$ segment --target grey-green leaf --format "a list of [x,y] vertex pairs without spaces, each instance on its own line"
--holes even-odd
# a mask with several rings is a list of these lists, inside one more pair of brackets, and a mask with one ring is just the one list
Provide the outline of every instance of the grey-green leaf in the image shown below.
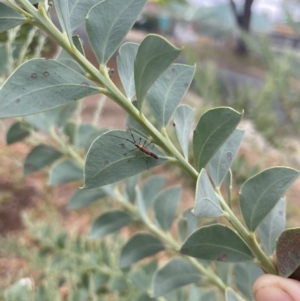
[[142,187],[142,193],[145,204],[146,209],[149,209],[152,205],[155,198],[160,191],[163,187],[165,183],[166,179],[164,176],[156,175],[154,176],[152,176],[146,179]]
[[126,179],[125,184],[127,185],[125,186],[127,197],[128,195],[129,202],[134,203],[136,198],[136,187],[138,184],[138,182],[140,178],[139,174],[134,176],[130,177]]
[[15,122],[8,130],[6,134],[6,141],[8,145],[9,145],[22,140],[29,136],[30,134],[29,130],[24,126],[24,123],[20,122]]
[[180,200],[181,196],[181,188],[178,186],[174,186],[163,190],[163,191],[158,194],[154,201],[154,207],[155,217],[158,222],[160,226],[163,230],[167,231],[170,229],[174,219]]
[[169,121],[175,110],[185,94],[189,87],[193,78],[195,71],[195,66],[191,66],[179,64],[172,64],[154,83],[147,93],[146,98],[149,107],[153,115],[158,123],[161,127],[166,127]]
[[71,160],[64,160],[54,165],[50,172],[48,184],[51,185],[56,185],[65,183],[73,181],[80,180],[83,178],[83,171],[81,167],[78,164]]
[[222,210],[218,199],[210,181],[208,177],[205,169],[202,169],[199,175],[196,186],[196,190],[195,203],[194,208],[192,212],[195,216],[200,217],[217,217],[223,215],[223,211]]
[[225,295],[226,301],[243,301],[243,300],[231,287],[227,287],[225,293]]
[[77,103],[73,102],[66,105],[40,113],[27,116],[24,119],[28,122],[35,128],[49,134],[52,127],[57,127],[59,128],[65,125],[65,124],[68,120],[73,114],[77,107]]
[[11,28],[12,28],[21,24],[25,22],[26,18],[24,16],[13,9],[2,3],[0,3],[0,32],[4,32]]
[[131,237],[129,241],[123,246],[120,257],[119,262],[119,268],[125,268],[142,259],[155,254],[166,248],[161,241],[157,238],[147,233],[138,233]]
[[218,301],[219,299],[218,297],[217,299],[216,291],[212,290],[205,289],[201,287],[199,287],[193,284],[191,284],[189,290],[189,297],[188,301]]
[[147,208],[146,208],[142,193],[141,192],[139,188],[140,187],[136,187],[137,205],[139,214],[141,219],[146,223],[147,223],[148,219],[147,212]]
[[149,290],[153,274],[157,269],[157,260],[152,260],[151,262],[143,265],[138,265],[140,266],[136,269],[132,270],[128,273],[129,280],[130,279],[137,288],[141,291],[146,292]]
[[[133,142],[127,141],[128,139],[133,141],[130,133],[123,131],[109,131],[97,138],[92,144],[87,154],[85,165],[85,183],[84,188],[92,188],[116,182],[139,173],[143,171],[166,162],[166,157],[160,150],[153,145],[149,145],[149,150],[157,155],[158,159],[155,158],[143,153],[136,148]],[[132,133],[134,137],[135,141],[139,141],[140,137],[142,138],[141,143],[145,142],[143,138],[136,133]]]
[[277,203],[285,192],[299,176],[299,172],[293,169],[286,167],[274,167],[263,171],[247,180],[242,186],[240,192],[240,205],[243,217],[247,226],[250,231],[254,231],[257,227],[273,208]]
[[104,0],[69,0],[69,5],[70,11],[69,16],[70,14],[70,21],[71,29],[73,30],[83,23],[86,16],[87,16],[88,12],[91,8],[93,6]]
[[286,198],[281,198],[280,200],[271,211],[257,227],[257,231],[263,246],[263,248],[269,256],[272,256],[275,250],[276,245],[276,241],[279,236],[284,229],[285,225],[286,213]]
[[94,188],[96,189],[84,190],[80,189],[72,195],[67,205],[67,209],[69,210],[73,210],[81,208],[86,206],[102,198],[106,195],[106,192],[101,188]]
[[234,231],[227,227],[220,224],[216,224],[208,226],[202,227],[191,234],[186,240],[183,244],[180,250],[182,254],[201,259],[217,261],[230,262],[250,261],[254,259],[254,257],[247,245],[245,243]]
[[281,233],[277,241],[276,246],[276,253],[278,269],[279,275],[283,277],[288,277],[296,271],[294,280],[299,278],[300,254],[300,228],[293,228],[291,229],[287,229]]
[[220,186],[226,175],[237,153],[241,143],[244,134],[244,130],[235,129],[234,131],[217,152],[209,162],[207,166],[208,172],[214,183],[216,187],[220,187]]
[[89,236],[94,239],[97,238],[101,238],[120,229],[125,226],[132,222],[132,218],[128,214],[123,211],[119,210],[111,210],[113,211],[108,211],[103,214],[96,219],[92,224]]
[[69,1],[65,0],[54,0],[54,4],[56,13],[60,23],[61,27],[63,31],[67,36],[70,42],[72,42],[72,36],[70,23],[70,19],[69,12],[70,12],[69,7]]
[[106,64],[123,40],[131,28],[144,7],[146,0],[110,0],[108,1],[103,1],[91,8],[86,19],[86,29],[91,46],[98,60],[102,64]]
[[234,265],[233,271],[234,281],[237,287],[243,294],[248,300],[254,300],[254,297],[252,293],[252,288],[254,283],[257,278],[263,274],[263,272],[261,268],[260,268],[255,264],[251,262],[247,262],[243,263],[238,263]]
[[25,175],[33,173],[49,165],[61,157],[62,157],[63,154],[57,150],[52,147],[45,145],[41,145],[34,147],[27,156],[24,163],[24,173]]
[[171,64],[175,60],[179,54],[180,50],[176,48],[165,39],[157,35],[148,35],[142,42],[139,47],[134,65],[134,73],[136,93],[138,104],[138,109],[141,111],[143,101],[148,91],[152,85],[158,78]]
[[196,217],[191,213],[191,209],[189,208],[182,213],[177,220],[177,231],[181,242],[183,242],[195,229],[199,220],[200,219]]
[[194,111],[190,106],[186,105],[180,105],[176,110],[174,114],[174,123],[176,134],[180,144],[183,153],[185,158],[188,159],[188,152],[190,133],[193,122],[194,115]]
[[210,110],[203,114],[200,119],[195,130],[193,140],[193,148],[195,161],[198,171],[205,167],[221,146],[233,132],[240,121],[242,114],[230,108],[226,107],[218,107]]
[[[64,65],[52,60],[38,59],[33,59],[23,64],[9,77],[0,90],[0,117],[3,118],[33,114],[61,106],[73,101],[80,99],[92,94],[98,93],[98,87],[90,80]],[[20,83],[22,83],[22,87],[20,89]]]
[[173,290],[191,283],[193,283],[199,280],[201,276],[198,270],[186,260],[181,258],[173,258],[165,265],[159,269],[157,271],[153,279],[153,285],[154,297],[162,296],[168,293]]
[[127,97],[130,99],[135,95],[134,69],[134,63],[138,49],[139,45],[135,43],[125,43],[120,47],[119,51],[119,55],[117,56],[117,60],[118,72],[125,91]]

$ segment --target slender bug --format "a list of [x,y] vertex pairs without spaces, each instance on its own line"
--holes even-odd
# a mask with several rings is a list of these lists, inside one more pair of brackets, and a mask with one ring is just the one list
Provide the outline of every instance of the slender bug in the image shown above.
[[[113,135],[109,135],[117,138],[125,140],[133,144],[136,148],[129,151],[123,154],[124,156],[131,152],[136,150],[137,149],[141,152],[146,154],[151,157],[157,160],[158,158],[158,157],[155,153],[148,149],[148,146],[152,143],[150,142],[147,144],[146,145],[147,141],[146,139],[142,145],[141,143],[142,137],[141,137],[137,140],[135,139],[133,134],[129,126],[128,125],[128,129],[132,138],[132,140],[125,138]],[[135,158],[139,155],[139,152],[136,156],[128,160],[128,162]],[[148,167],[148,162],[146,160],[147,165],[147,169]]]

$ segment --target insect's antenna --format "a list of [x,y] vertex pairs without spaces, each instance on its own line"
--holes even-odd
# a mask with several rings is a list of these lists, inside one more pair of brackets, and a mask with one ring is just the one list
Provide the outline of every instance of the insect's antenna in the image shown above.
[[127,126],[133,139],[134,143],[136,143],[136,141],[133,135],[130,127],[129,126],[128,124]]
[[114,135],[108,134],[106,135],[114,137],[125,140],[133,144],[136,144],[130,140],[126,138],[121,137]]

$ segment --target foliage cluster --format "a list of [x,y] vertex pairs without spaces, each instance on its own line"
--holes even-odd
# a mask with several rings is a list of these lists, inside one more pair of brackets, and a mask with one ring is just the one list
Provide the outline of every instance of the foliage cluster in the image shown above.
[[[39,143],[33,147],[24,162],[24,175],[49,168],[49,186],[78,180],[83,182],[82,188],[75,192],[68,203],[68,210],[78,209],[104,197],[117,205],[107,210],[100,209],[101,214],[91,225],[90,236],[96,240],[134,223],[138,230],[121,246],[119,256],[104,249],[111,246],[110,240],[93,243],[81,238],[72,239],[61,233],[52,235],[48,227],[35,225],[33,233],[41,245],[39,256],[59,263],[59,268],[65,271],[67,276],[53,283],[55,288],[69,282],[71,289],[69,300],[100,300],[112,292],[117,291],[117,297],[126,300],[197,300],[205,297],[211,300],[252,300],[251,284],[262,271],[287,277],[293,274],[299,265],[299,228],[284,230],[286,200],[282,196],[300,174],[297,170],[286,167],[275,167],[264,170],[245,181],[240,190],[239,201],[242,220],[238,219],[231,206],[232,174],[230,168],[239,148],[244,132],[237,127],[243,115],[230,107],[219,107],[208,110],[200,118],[193,133],[192,147],[195,167],[191,164],[188,154],[190,134],[194,119],[194,111],[190,106],[179,104],[194,78],[195,67],[174,63],[181,51],[158,35],[148,35],[140,44],[126,43],[119,47],[147,0],[65,1],[53,1],[62,31],[55,27],[48,15],[48,1],[39,1],[37,10],[28,0],[6,1],[0,4],[0,32],[27,22],[39,28],[56,41],[64,50],[53,60],[36,58],[22,63],[5,81],[0,91],[0,118],[19,117],[7,132],[7,142],[11,144],[30,136],[36,138]],[[81,123],[80,108],[75,119],[71,117],[78,108],[78,101],[86,96],[103,93],[123,108],[128,114],[128,131],[99,129],[92,125]],[[164,188],[164,176],[153,176],[140,181],[139,174],[163,163],[174,164],[195,182],[195,206],[176,215],[180,201],[181,186],[173,186]],[[98,70],[85,57],[80,38],[71,34],[84,20],[90,44],[99,62]],[[125,93],[121,92],[111,80],[107,63],[118,48],[117,67]],[[142,265],[135,265],[141,260],[162,251],[167,253],[167,262],[148,261]],[[49,289],[42,285],[29,292],[34,300],[48,297]],[[16,284],[6,290],[6,300],[20,300],[20,285]],[[173,117],[174,123],[172,131],[176,134],[180,147],[176,148],[169,136],[168,125]],[[146,103],[156,122],[151,123],[144,109]],[[41,131],[52,139],[38,140],[37,131]],[[79,261],[69,261],[71,253],[75,253]],[[276,250],[277,265],[272,256]],[[225,187],[225,194],[221,189],[221,185]],[[188,289],[180,289],[188,284]]]

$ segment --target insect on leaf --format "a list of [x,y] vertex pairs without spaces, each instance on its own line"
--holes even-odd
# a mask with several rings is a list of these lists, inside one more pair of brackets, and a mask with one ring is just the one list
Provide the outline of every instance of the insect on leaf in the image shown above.
[[[144,140],[144,138],[134,132],[116,131],[110,131],[103,134],[93,142],[87,154],[84,173],[85,175],[85,183],[83,188],[92,188],[109,184],[134,175],[166,162],[166,157],[157,147]],[[142,144],[149,145],[146,147],[158,157],[156,158],[141,151],[135,146],[135,142]]]

